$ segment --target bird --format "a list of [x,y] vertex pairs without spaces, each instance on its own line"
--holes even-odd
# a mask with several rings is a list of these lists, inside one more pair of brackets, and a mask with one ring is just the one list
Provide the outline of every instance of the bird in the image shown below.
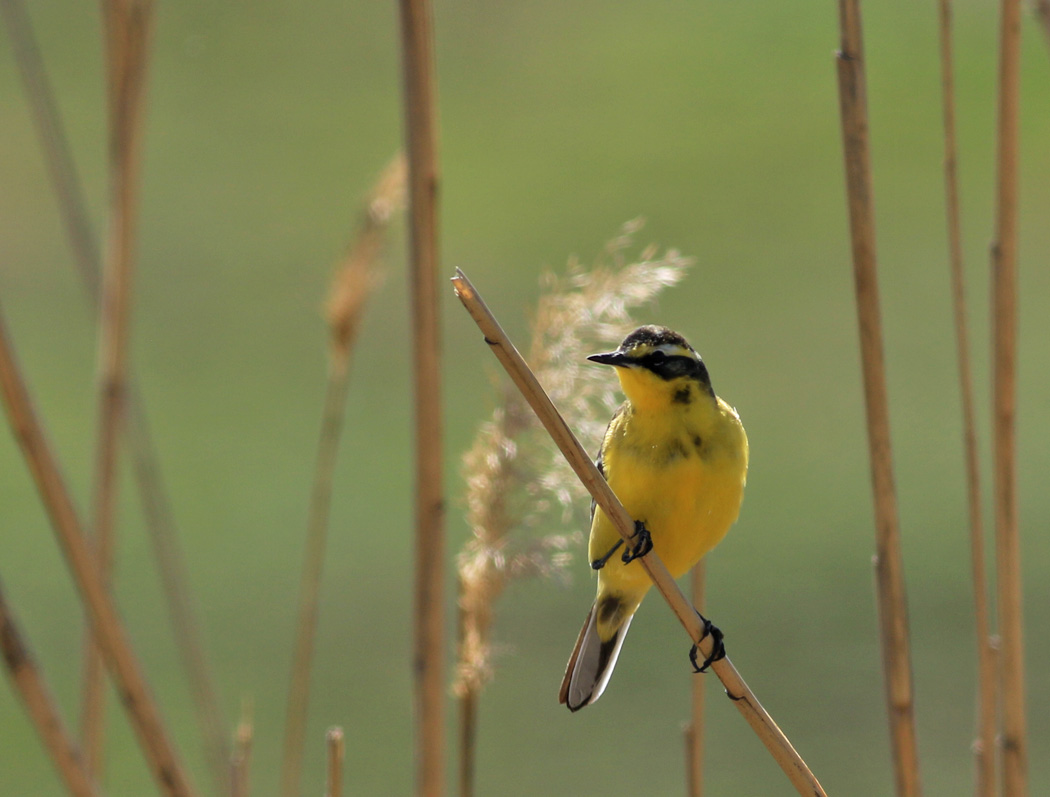
[[[607,687],[633,617],[652,582],[638,559],[653,549],[675,578],[682,576],[720,542],[739,515],[746,481],[749,452],[747,436],[736,410],[716,395],[703,359],[682,335],[663,326],[645,325],[629,333],[616,351],[588,356],[589,361],[614,367],[625,398],[606,428],[596,465],[635,523],[635,534],[619,558],[614,556],[624,541],[605,513],[592,502],[588,552],[592,568],[598,571],[597,596],[583,625],[566,668],[558,700],[574,712],[598,700]],[[715,651],[698,667],[696,644],[689,653],[695,671],[700,672],[725,655],[721,631],[701,616],[706,635],[712,634]]]

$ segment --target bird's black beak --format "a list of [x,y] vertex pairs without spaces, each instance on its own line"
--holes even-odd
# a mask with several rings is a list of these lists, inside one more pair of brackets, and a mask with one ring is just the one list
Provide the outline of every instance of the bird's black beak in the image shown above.
[[632,363],[631,359],[620,351],[595,354],[587,357],[587,360],[601,364],[624,367],[628,366]]

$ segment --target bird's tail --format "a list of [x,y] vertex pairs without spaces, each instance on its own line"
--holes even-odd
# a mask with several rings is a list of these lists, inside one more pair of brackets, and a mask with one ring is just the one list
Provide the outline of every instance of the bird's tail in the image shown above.
[[598,700],[607,687],[633,616],[633,611],[624,612],[624,602],[616,596],[605,595],[600,597],[592,607],[585,621],[567,665],[559,695],[559,702],[566,705],[573,712]]

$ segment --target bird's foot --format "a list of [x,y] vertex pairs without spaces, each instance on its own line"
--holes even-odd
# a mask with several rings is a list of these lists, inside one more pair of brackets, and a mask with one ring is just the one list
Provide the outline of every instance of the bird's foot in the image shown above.
[[631,540],[638,540],[634,545],[624,551],[621,558],[623,563],[626,564],[634,560],[646,556],[653,548],[653,544],[651,534],[643,522],[635,520],[635,533]]
[[595,570],[600,570],[605,566],[607,562],[620,547],[623,543],[622,538],[605,554],[599,558],[591,561],[591,567]]
[[699,649],[697,644],[692,645],[689,655],[695,673],[703,673],[715,662],[725,658],[726,653],[723,641],[724,636],[720,629],[698,612],[696,613],[702,622],[704,631],[700,641],[709,636],[713,639],[712,653],[703,660],[702,665],[697,663]]

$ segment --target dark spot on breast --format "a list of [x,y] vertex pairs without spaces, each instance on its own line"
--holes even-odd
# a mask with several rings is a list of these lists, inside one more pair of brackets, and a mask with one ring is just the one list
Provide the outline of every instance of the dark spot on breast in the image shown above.
[[686,386],[676,391],[673,396],[673,403],[688,404],[692,402],[692,392],[689,386]]
[[702,438],[698,435],[694,435],[692,439],[693,444],[695,448],[699,451],[702,447]]
[[668,460],[673,460],[679,458],[685,458],[689,456],[689,452],[685,444],[681,439],[676,439],[669,447],[667,457]]

